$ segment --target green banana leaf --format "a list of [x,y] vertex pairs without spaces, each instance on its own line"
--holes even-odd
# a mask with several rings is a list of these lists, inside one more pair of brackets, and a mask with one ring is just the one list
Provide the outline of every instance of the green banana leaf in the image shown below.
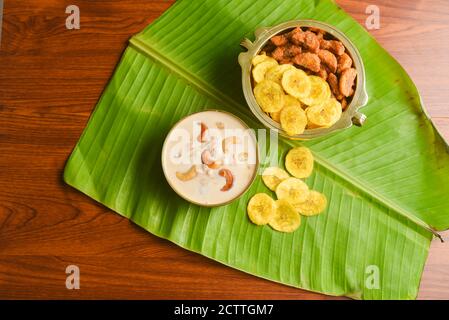
[[[88,123],[66,166],[64,179],[69,184],[156,235],[168,239],[181,246],[248,273],[288,285],[331,295],[342,295],[359,299],[416,299],[423,268],[435,230],[446,230],[449,226],[449,160],[447,146],[426,116],[415,86],[400,65],[355,21],[332,1],[280,0],[182,0],[177,2],[157,20],[132,39]],[[237,60],[240,40],[245,37],[252,38],[255,29],[274,25],[288,20],[305,18],[325,21],[343,30],[359,49],[365,63],[369,104],[361,110],[369,118],[362,128],[355,127],[303,144],[311,148],[316,158],[316,167],[312,176],[305,181],[309,186],[326,194],[329,201],[328,209],[320,216],[304,218],[301,227],[292,234],[275,232],[267,226],[257,227],[247,219],[246,206],[249,198],[257,192],[270,192],[258,178],[245,195],[229,205],[211,209],[190,204],[176,195],[165,181],[160,164],[162,143],[171,126],[181,118],[193,112],[210,108],[222,109],[235,113],[256,129],[260,126],[245,103],[241,87],[241,72]],[[286,152],[300,142],[281,140],[277,162],[281,164]],[[268,152],[264,159],[264,165],[275,158]]]

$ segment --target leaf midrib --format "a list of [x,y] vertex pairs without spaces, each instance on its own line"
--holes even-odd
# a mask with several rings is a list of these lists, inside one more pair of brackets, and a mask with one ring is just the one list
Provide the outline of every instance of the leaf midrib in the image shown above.
[[[130,39],[130,45],[136,50],[160,63],[195,86],[201,92],[212,98],[221,104],[232,107],[232,111],[245,118],[249,122],[253,124],[258,124],[255,120],[242,111],[246,108],[229,96],[211,86],[173,61],[162,55],[148,44],[139,39],[140,33]],[[425,222],[410,212],[402,208],[397,204],[376,191],[369,187],[360,180],[352,176],[342,169],[334,165],[322,157],[318,154],[314,152],[315,161],[324,168],[335,174],[341,179],[347,182],[365,194],[370,196],[381,204],[416,224],[417,225],[430,232],[441,240],[440,234]],[[292,147],[296,146],[294,142],[290,140],[284,139],[283,142]]]

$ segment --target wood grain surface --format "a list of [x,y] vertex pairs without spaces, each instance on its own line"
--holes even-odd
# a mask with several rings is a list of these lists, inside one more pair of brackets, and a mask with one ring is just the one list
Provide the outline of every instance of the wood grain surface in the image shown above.
[[[85,127],[88,118],[127,44],[128,39],[160,15],[171,5],[172,1],[126,0],[117,1],[59,0],[15,1],[5,1],[0,57],[0,299],[33,298],[56,299],[89,299],[110,298],[133,299],[325,299],[333,298],[269,282],[227,267],[194,253],[189,252],[150,234],[63,183],[62,174],[65,162]],[[430,114],[445,138],[449,140],[449,41],[449,0],[345,1],[336,1],[363,25],[367,17],[365,10],[368,4],[377,4],[381,11],[381,29],[369,31],[408,71],[419,89]],[[422,280],[419,299],[449,299],[449,245],[434,241]],[[65,7],[71,4],[79,5],[81,13],[81,30],[67,30],[65,26]],[[67,290],[65,286],[65,268],[73,263],[81,269],[81,290]]]

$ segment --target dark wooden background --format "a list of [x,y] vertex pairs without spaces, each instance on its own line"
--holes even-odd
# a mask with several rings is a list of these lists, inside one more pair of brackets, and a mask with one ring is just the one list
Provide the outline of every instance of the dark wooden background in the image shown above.
[[[62,172],[66,160],[82,131],[95,104],[112,73],[130,37],[156,18],[171,5],[171,1],[127,0],[118,1],[56,0],[37,0],[23,1],[7,0],[4,4],[3,28],[0,54],[0,298],[151,298],[279,299],[322,299],[333,298],[288,287],[251,276],[182,249],[171,243],[151,235],[63,183]],[[356,1],[336,1],[362,24],[366,18],[365,9],[368,4],[376,3],[381,8],[381,28],[370,32],[411,74],[433,119],[445,137],[449,139],[449,0],[394,1],[382,0]],[[419,298],[449,298],[449,245],[434,241],[422,280]],[[81,272],[81,290],[65,289],[65,267],[70,264],[79,265]],[[81,13],[81,30],[65,29],[65,7],[71,4],[79,5]]]

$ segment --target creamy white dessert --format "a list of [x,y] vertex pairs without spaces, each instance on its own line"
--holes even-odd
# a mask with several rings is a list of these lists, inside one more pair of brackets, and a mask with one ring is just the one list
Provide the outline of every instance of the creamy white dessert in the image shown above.
[[251,183],[255,176],[258,164],[257,145],[254,133],[239,119],[229,113],[218,111],[205,111],[190,115],[177,123],[167,135],[162,152],[162,166],[166,179],[173,189],[183,198],[193,203],[206,206],[215,206],[228,203],[243,194]]

